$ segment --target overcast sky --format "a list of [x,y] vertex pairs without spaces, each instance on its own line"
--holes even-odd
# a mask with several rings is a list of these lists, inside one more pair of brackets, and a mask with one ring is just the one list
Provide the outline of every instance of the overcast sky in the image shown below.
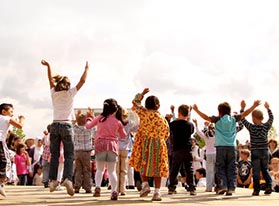
[[[279,12],[279,1],[236,0],[232,1],[166,0],[82,0],[78,1],[70,0],[45,1],[29,0],[13,0],[9,1],[1,1],[0,14],[0,72],[0,101],[14,103],[16,115],[22,114],[27,117],[24,132],[28,136],[41,136],[47,124],[52,121],[52,109],[46,69],[39,64],[42,58],[48,60],[55,72],[69,77],[73,85],[77,83],[84,69],[85,63],[88,59],[90,66],[88,80],[76,97],[75,107],[101,107],[104,99],[112,97],[125,107],[130,107],[132,98],[145,87],[149,87],[152,94],[158,96],[161,102],[161,113],[169,113],[169,105],[174,104],[177,108],[181,103],[190,104],[197,103],[200,109],[211,115],[217,114],[217,105],[224,101],[230,102],[234,111],[238,111],[240,100],[245,99],[249,107],[256,98],[270,102],[271,108],[275,114],[275,125],[278,131],[279,97],[277,93],[279,89]],[[243,140],[248,138],[244,132],[237,137]],[[193,113],[192,117],[198,117]]]

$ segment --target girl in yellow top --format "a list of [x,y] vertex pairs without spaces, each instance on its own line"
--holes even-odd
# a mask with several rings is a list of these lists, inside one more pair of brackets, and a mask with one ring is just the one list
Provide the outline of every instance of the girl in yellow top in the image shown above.
[[155,201],[161,201],[160,193],[161,181],[161,177],[168,177],[168,153],[167,149],[166,142],[169,136],[169,127],[167,122],[163,116],[159,113],[160,103],[158,98],[154,96],[150,96],[146,99],[144,108],[141,104],[141,102],[145,94],[149,92],[148,87],[141,93],[136,95],[135,99],[133,101],[133,109],[138,115],[140,119],[140,123],[139,128],[136,135],[131,157],[130,162],[130,166],[134,167],[135,170],[140,172],[143,184],[143,187],[140,193],[140,196],[143,197],[147,196],[150,192],[150,188],[148,184],[148,177],[154,177],[155,183],[155,191],[152,200]]

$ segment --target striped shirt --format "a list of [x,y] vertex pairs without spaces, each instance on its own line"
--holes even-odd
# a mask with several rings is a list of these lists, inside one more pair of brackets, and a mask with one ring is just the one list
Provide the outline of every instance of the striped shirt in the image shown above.
[[248,130],[250,134],[251,147],[252,151],[254,149],[268,149],[268,132],[270,129],[272,125],[273,121],[274,118],[271,110],[269,108],[268,112],[269,118],[267,122],[259,125],[254,124],[250,123],[245,119],[241,120],[244,125]]

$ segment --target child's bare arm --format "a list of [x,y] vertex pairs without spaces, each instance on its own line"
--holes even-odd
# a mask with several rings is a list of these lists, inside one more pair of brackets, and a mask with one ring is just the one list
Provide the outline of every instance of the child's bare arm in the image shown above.
[[197,105],[195,103],[192,108],[195,112],[205,120],[211,122],[211,118],[207,115],[203,113],[199,110]]
[[84,72],[81,77],[80,80],[76,86],[77,90],[81,90],[79,89],[84,85],[85,81],[86,83],[87,75],[89,68],[88,62],[86,62],[85,68]]
[[242,113],[241,114],[241,119],[243,119],[247,116],[257,107],[261,104],[260,100],[258,100],[254,101],[254,104],[248,109]]
[[10,120],[10,124],[15,127],[19,129],[22,129],[24,120],[25,120],[25,117],[23,116],[19,116],[19,120],[16,120],[12,118]]
[[53,87],[55,87],[54,80],[53,81],[52,71],[50,66],[48,62],[44,60],[41,60],[41,64],[45,66],[47,66],[48,70],[48,77],[51,90]]

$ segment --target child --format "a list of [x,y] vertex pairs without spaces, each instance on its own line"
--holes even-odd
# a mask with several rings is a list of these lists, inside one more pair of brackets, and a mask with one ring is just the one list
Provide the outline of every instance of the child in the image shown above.
[[277,140],[272,138],[273,139],[270,139],[268,143],[269,147],[269,160],[270,160],[274,157],[275,157],[279,158],[279,152]]
[[[206,179],[206,192],[212,192],[212,188],[214,187],[215,183],[215,172],[216,154],[216,149],[214,145],[215,141],[215,127],[213,123],[208,124],[208,128],[206,132],[205,133],[200,131],[198,127],[197,120],[195,119],[193,119],[194,125],[195,123],[197,133],[201,138],[205,140],[206,146],[206,168],[207,172]],[[205,125],[207,124],[206,122]]]
[[240,156],[241,160],[239,161],[237,166],[238,170],[237,179],[237,186],[240,187],[248,188],[251,183],[252,179],[252,162],[248,159],[250,155],[250,151],[248,149],[244,149],[240,151]]
[[75,150],[74,154],[75,160],[75,183],[74,185],[75,193],[79,193],[80,188],[83,187],[83,188],[86,192],[87,193],[92,193],[91,188],[92,187],[91,170],[90,164],[91,158],[91,152],[93,148],[92,142],[94,129],[86,129],[85,125],[86,121],[86,115],[80,113],[82,112],[80,110],[77,115],[77,125],[74,125],[74,150]]
[[101,182],[103,177],[103,173],[106,165],[108,170],[110,185],[111,183],[111,200],[118,200],[117,185],[116,164],[118,153],[118,133],[121,138],[125,138],[127,135],[121,122],[116,119],[115,115],[118,109],[117,101],[113,99],[108,99],[104,101],[102,114],[95,118],[91,110],[88,111],[88,117],[86,121],[86,128],[90,129],[97,125],[97,129],[96,136],[94,143],[95,147],[95,151],[97,170],[95,178],[96,186],[95,191],[93,197],[100,197],[101,188]]
[[9,126],[11,125],[17,128],[21,129],[23,125],[24,117],[19,118],[19,121],[17,121],[12,118],[13,116],[13,105],[11,104],[4,103],[0,105],[0,193],[2,196],[6,196],[4,188],[4,182],[5,182],[7,178],[6,173],[6,169],[7,163],[9,160],[8,153],[8,149],[6,143],[6,139],[8,132]]
[[[132,148],[132,140],[131,133],[136,132],[138,128],[138,121],[133,121],[128,119],[128,111],[120,106],[119,106],[116,114],[116,118],[121,121],[124,126],[127,135],[125,139],[119,138],[119,149],[117,165],[116,170],[118,181],[117,187],[120,194],[121,195],[126,195],[125,191],[126,183],[126,178],[128,170],[128,153]],[[136,119],[138,118],[137,116]]]
[[194,127],[192,123],[188,121],[189,113],[189,105],[181,105],[178,109],[178,118],[174,121],[170,123],[171,140],[172,150],[172,164],[170,172],[169,181],[170,182],[168,187],[169,189],[168,194],[176,194],[176,186],[178,182],[177,176],[180,169],[183,165],[186,171],[186,176],[187,174],[186,180],[189,187],[190,195],[196,195],[194,183],[193,165],[192,147],[192,143],[191,136],[194,132]]
[[207,182],[206,175],[206,170],[204,168],[201,168],[197,169],[195,174],[197,181],[198,179],[197,186],[198,187],[206,187],[207,183],[206,180]]
[[279,158],[275,157],[271,159],[271,169],[270,173],[272,181],[272,187],[273,191],[278,192],[279,192]]
[[17,148],[15,159],[15,161],[17,172],[18,177],[19,181],[18,185],[25,185],[27,184],[28,170],[28,169],[31,164],[30,158],[27,151],[25,149],[25,145],[20,143]]
[[150,96],[146,99],[144,108],[141,104],[141,102],[145,94],[149,92],[149,90],[147,87],[141,94],[137,94],[133,101],[133,109],[138,115],[140,119],[140,123],[139,128],[136,135],[132,153],[129,165],[134,167],[135,171],[140,171],[141,177],[143,184],[142,189],[140,193],[140,197],[146,197],[150,191],[150,187],[148,183],[148,177],[154,177],[155,183],[155,191],[152,200],[155,201],[161,201],[160,189],[161,185],[161,177],[168,177],[168,154],[167,150],[166,141],[169,136],[169,127],[167,122],[165,118],[159,113],[160,103],[158,98],[154,96]]
[[[252,107],[239,115],[231,116],[231,109],[230,105],[226,102],[219,104],[218,108],[219,116],[214,116],[210,117],[203,113],[198,109],[197,105],[193,105],[193,109],[205,120],[210,122],[215,123],[215,135],[216,157],[216,167],[217,189],[216,194],[225,194],[230,196],[235,191],[236,171],[236,134],[237,130],[236,123],[245,117],[253,111],[260,103],[260,101],[255,101]],[[241,105],[242,111],[245,106],[245,102],[242,100]]]
[[40,165],[39,164],[36,168],[36,174],[34,176],[33,180],[32,185],[37,186],[42,186],[44,185],[43,180],[43,167]]
[[51,125],[48,125],[47,128],[48,129],[44,131],[44,136],[42,140],[43,146],[42,162],[43,170],[43,179],[44,187],[47,188],[48,188],[49,180],[49,175],[50,157],[50,129]]
[[63,142],[64,148],[65,162],[65,166],[62,179],[63,181],[62,185],[64,185],[67,189],[67,193],[72,196],[74,195],[73,184],[72,186],[73,168],[73,158],[74,154],[73,137],[73,128],[72,121],[74,118],[73,106],[74,98],[77,93],[84,84],[86,80],[89,67],[87,61],[83,75],[81,77],[79,83],[75,87],[71,88],[71,84],[69,79],[65,76],[53,76],[51,68],[48,62],[42,59],[41,63],[45,66],[47,66],[48,74],[48,78],[51,91],[51,95],[53,107],[53,123],[51,124],[50,139],[50,148],[51,156],[49,178],[51,181],[49,187],[51,192],[55,191],[56,188],[59,184],[57,180],[57,173],[59,161],[60,147],[61,140]]
[[254,110],[252,113],[252,120],[254,124],[249,123],[245,118],[242,122],[248,130],[250,134],[251,148],[251,156],[253,167],[253,174],[254,190],[252,194],[254,196],[258,196],[260,191],[260,170],[262,173],[263,177],[266,182],[266,186],[265,193],[263,193],[267,195],[272,193],[272,182],[268,168],[269,159],[268,142],[268,132],[272,126],[273,120],[273,115],[269,105],[266,101],[264,105],[268,112],[269,118],[266,123],[262,123],[263,119],[263,112],[259,110]]

